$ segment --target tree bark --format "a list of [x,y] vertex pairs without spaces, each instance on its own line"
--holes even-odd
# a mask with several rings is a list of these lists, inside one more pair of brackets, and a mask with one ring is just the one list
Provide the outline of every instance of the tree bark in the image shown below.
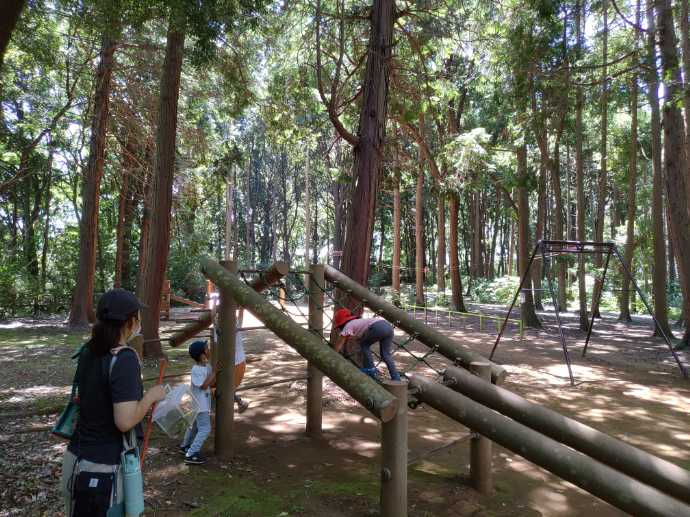
[[[662,68],[667,92],[665,96],[663,109],[664,151],[664,164],[669,215],[670,233],[678,269],[679,278],[684,298],[684,310],[690,298],[690,235],[687,231],[690,226],[690,215],[688,211],[688,183],[684,141],[684,128],[682,116],[676,100],[682,97],[677,41],[673,21],[672,5],[670,0],[655,0],[655,8],[657,19]],[[687,326],[682,340],[687,343],[690,326]]]
[[400,266],[401,244],[401,208],[400,185],[400,176],[397,170],[395,174],[393,192],[393,231],[394,235],[393,242],[392,271],[392,286],[394,302],[399,302],[400,298]]
[[116,231],[116,251],[115,260],[114,287],[118,288],[122,287],[122,282],[124,258],[125,225],[127,205],[129,196],[129,181],[130,169],[125,166],[121,179],[121,183],[118,204],[118,215]]
[[93,304],[98,228],[100,191],[105,155],[107,123],[109,110],[109,99],[116,41],[107,33],[103,34],[98,66],[96,72],[93,115],[91,129],[89,157],[82,187],[82,215],[80,223],[80,245],[76,284],[72,299],[68,323],[70,327],[84,327],[95,320]]
[[[546,216],[546,170],[545,165],[542,160],[540,167],[538,185],[537,223],[535,230],[535,242],[544,239],[544,232]],[[532,270],[532,282],[534,290],[534,305],[537,310],[544,310],[542,302],[542,268],[538,263],[533,265]]]
[[4,0],[2,9],[3,14],[0,18],[0,70],[2,69],[2,65],[4,60],[4,56],[10,41],[12,35],[27,0]]
[[[583,148],[583,133],[582,120],[583,98],[582,86],[578,85],[576,89],[576,124],[575,128],[576,148],[576,185],[577,207],[577,240],[586,241],[585,228],[585,213],[587,209],[585,205],[584,184]],[[580,328],[585,331],[589,328],[587,313],[587,304],[585,278],[585,262],[583,254],[578,254],[578,261],[579,318]],[[576,0],[576,9],[577,55],[579,60],[582,50],[582,27],[585,11],[584,4],[585,0]]]
[[663,175],[661,151],[661,128],[658,92],[658,77],[656,69],[657,56],[655,44],[655,36],[656,32],[653,8],[653,0],[646,0],[646,12],[648,33],[647,38],[647,94],[651,110],[651,135],[653,178],[652,198],[653,256],[653,298],[655,315],[660,329],[655,328],[655,335],[661,335],[660,328],[667,336],[672,336],[668,319],[667,284],[667,273],[665,240],[663,194]]
[[690,17],[689,0],[679,0],[680,6],[679,14],[681,19],[679,25],[681,33],[682,49],[682,56],[684,83],[684,104],[685,126],[685,141],[687,174],[690,178],[690,30],[689,26],[690,22],[689,17]]
[[420,164],[416,183],[415,198],[415,304],[420,305],[425,305],[424,284],[424,221],[423,189],[424,185],[424,179],[423,160],[420,155]]
[[[527,149],[525,143],[517,148],[518,185],[518,227],[519,235],[518,239],[519,257],[519,275],[522,279],[527,272],[530,254],[529,209],[528,192],[525,186],[527,179]],[[521,317],[524,324],[529,327],[541,327],[541,323],[536,315],[531,288],[530,278],[528,277],[521,293]]]
[[[627,195],[627,201],[626,242],[624,252],[624,260],[630,273],[634,275],[633,260],[633,255],[635,244],[635,236],[634,232],[635,226],[636,198],[637,168],[638,136],[638,92],[637,75],[633,74],[631,78],[630,108],[631,112],[631,131],[630,154]],[[621,292],[619,321],[631,322],[630,299],[630,293],[631,279],[621,270],[623,279]],[[635,67],[638,63],[638,52],[639,30],[635,32],[635,53],[632,61]],[[640,0],[637,0],[636,13],[636,26],[640,26]]]
[[224,260],[233,260],[237,252],[234,246],[234,236],[236,233],[236,226],[234,217],[235,179],[235,165],[231,165],[225,180],[225,185],[226,189],[225,196],[226,203],[225,210],[225,233]]
[[[305,218],[305,251],[304,256],[305,264],[305,268],[308,268],[310,263],[310,248],[312,236],[310,202],[311,196],[310,163],[309,151],[307,149],[306,154],[306,161],[304,174],[305,188],[305,206],[304,210]],[[304,277],[309,279],[308,275]]]
[[446,222],[445,207],[445,195],[439,192],[438,197],[438,241],[437,265],[437,288],[439,293],[443,296],[446,288],[445,276],[446,262],[446,235],[445,226]]
[[[608,0],[602,0],[603,24],[602,47],[602,80],[601,103],[601,159],[598,177],[597,200],[594,241],[603,242],[604,238],[605,213],[606,195],[607,163],[608,115],[608,72],[607,68],[608,56]],[[600,293],[603,287],[599,272],[595,276],[594,290],[592,297],[592,311],[595,318],[600,318],[599,305]],[[600,271],[603,265],[603,254],[599,253],[593,255],[593,261],[596,268]],[[613,210],[615,211],[615,204]]]
[[[388,91],[393,41],[393,23],[395,12],[395,0],[374,0],[371,15],[371,26],[362,96],[362,106],[359,119],[358,142],[354,149],[354,156],[351,198],[352,202],[347,218],[343,263],[343,272],[357,282],[366,285],[368,280],[369,264],[376,201],[382,157],[384,152]],[[341,300],[342,304],[353,307],[358,303],[354,300]]]
[[41,281],[40,290],[41,294],[45,294],[47,277],[47,258],[49,246],[50,218],[50,208],[52,197],[51,191],[53,176],[53,158],[55,149],[52,144],[49,149],[49,153],[45,178],[44,195],[44,219],[43,238],[41,258]]
[[[152,179],[151,212],[151,224],[147,247],[146,274],[142,277],[144,300],[149,308],[143,310],[142,330],[146,340],[158,339],[159,317],[162,285],[166,274],[170,237],[170,228],[172,201],[172,190],[175,168],[175,150],[179,91],[185,35],[183,24],[173,13],[168,30],[165,57],[161,76],[156,151],[156,168]],[[159,357],[163,355],[160,341],[146,343],[144,350],[145,357]]]
[[458,225],[459,199],[456,193],[451,193],[449,203],[449,263],[451,286],[451,303],[454,310],[462,312],[466,312],[463,298],[458,245],[458,237],[459,229]]

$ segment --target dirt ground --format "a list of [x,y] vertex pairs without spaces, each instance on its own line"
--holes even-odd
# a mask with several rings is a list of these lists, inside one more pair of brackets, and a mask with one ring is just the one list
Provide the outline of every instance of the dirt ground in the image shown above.
[[[300,516],[355,516],[378,515],[379,479],[379,426],[376,420],[327,379],[324,388],[324,434],[317,440],[304,435],[306,381],[297,381],[243,392],[251,407],[236,418],[235,457],[227,463],[212,457],[213,436],[206,442],[211,461],[202,467],[186,466],[176,451],[178,443],[155,429],[145,471],[147,515]],[[505,387],[690,470],[690,383],[682,378],[663,340],[650,337],[650,321],[638,316],[633,324],[619,324],[611,314],[596,322],[587,356],[581,357],[584,334],[577,330],[577,316],[565,313],[566,335],[577,385],[570,387],[553,313],[544,314],[545,327],[539,331],[528,330],[522,341],[512,327],[498,345],[495,359],[510,371]],[[17,320],[0,324],[0,516],[29,515],[62,515],[58,481],[64,444],[46,431],[69,392],[73,367],[69,358],[84,336],[68,332],[58,320]],[[409,507],[411,516],[514,516],[623,515],[618,510],[496,445],[494,461],[495,492],[492,496],[481,497],[467,485],[469,456],[468,429],[423,405],[409,414]],[[304,375],[307,362],[267,330],[247,332],[245,343],[250,360],[243,386]],[[450,328],[447,316],[429,313],[427,322],[459,343],[488,356],[496,337],[495,323],[488,322],[481,330],[476,319],[453,320]],[[168,374],[187,372],[192,365],[184,349],[167,349],[171,362]],[[395,357],[404,370],[416,362],[400,350]],[[189,314],[177,313],[178,322],[165,322],[165,327],[180,326]],[[445,361],[433,355],[428,360],[434,369],[442,368]],[[417,366],[413,371],[437,377],[430,368]],[[145,368],[144,378],[155,377],[156,365]],[[410,348],[423,354],[426,348],[414,342]],[[500,313],[500,308],[484,306],[481,311]],[[188,382],[183,375],[169,382]],[[248,327],[257,323],[249,318],[243,323]]]

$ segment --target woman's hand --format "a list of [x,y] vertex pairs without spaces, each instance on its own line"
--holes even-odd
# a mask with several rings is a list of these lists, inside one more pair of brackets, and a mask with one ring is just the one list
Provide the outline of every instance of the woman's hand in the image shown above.
[[163,385],[155,385],[149,389],[146,393],[145,398],[148,398],[152,404],[158,402],[162,400],[166,397],[166,393],[165,389]]
[[155,385],[147,391],[142,399],[138,401],[133,401],[114,403],[113,408],[114,420],[117,428],[124,433],[128,431],[142,421],[153,404],[165,398],[166,394],[163,385]]

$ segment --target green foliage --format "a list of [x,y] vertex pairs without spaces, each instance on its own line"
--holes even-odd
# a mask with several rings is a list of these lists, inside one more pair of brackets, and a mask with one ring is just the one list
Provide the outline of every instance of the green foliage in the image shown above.
[[481,279],[475,280],[471,290],[472,299],[481,303],[504,304],[510,304],[519,286],[520,278],[516,276],[507,276],[493,279],[494,280]]

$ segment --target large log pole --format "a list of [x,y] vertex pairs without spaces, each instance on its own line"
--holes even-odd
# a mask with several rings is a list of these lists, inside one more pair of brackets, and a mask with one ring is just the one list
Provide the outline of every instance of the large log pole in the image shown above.
[[381,386],[354,366],[324,343],[323,339],[297,324],[243,282],[235,275],[230,273],[211,258],[205,257],[201,259],[201,269],[204,275],[211,279],[221,290],[226,289],[234,298],[236,303],[249,311],[289,345],[296,349],[300,354],[347,392],[375,416],[385,422],[394,417],[397,410],[397,399]]
[[[489,495],[493,490],[492,467],[492,444],[490,440],[477,432],[473,432],[470,442],[470,475],[471,481],[475,489],[482,494]],[[470,370],[474,376],[485,381],[487,385],[490,385],[491,379],[491,371],[489,362],[473,362],[470,366]]]
[[[170,337],[169,343],[171,347],[176,347],[193,337],[211,325],[212,321],[212,314],[208,313],[203,315],[200,319],[193,321],[176,332]],[[289,273],[289,265],[284,262],[275,262],[272,266],[249,284],[255,291],[260,292],[274,284]]]
[[[323,374],[312,362],[308,362],[307,371],[307,409],[306,432],[311,436],[315,437],[322,434],[322,408]],[[323,337],[323,311],[325,282],[323,265],[311,264],[310,269],[311,275],[307,284],[309,288],[309,330],[318,337]]]
[[406,382],[387,380],[382,383],[388,391],[398,398],[398,411],[394,418],[381,424],[381,460],[382,464],[380,501],[381,517],[407,517],[407,511],[408,422],[407,401],[408,397]]
[[599,431],[547,408],[531,402],[505,389],[488,384],[460,368],[451,367],[446,370],[444,376],[450,387],[475,401],[549,437],[661,491],[684,501],[690,504],[690,472],[672,463],[645,452]]
[[541,434],[464,396],[441,384],[415,374],[410,374],[410,385],[416,392],[415,397],[460,423],[483,434],[495,442],[622,510],[634,515],[678,517],[690,517],[690,506],[676,499]]
[[[215,439],[215,453],[223,459],[229,459],[233,456],[234,440],[234,392],[235,388],[234,375],[235,358],[236,314],[237,305],[231,293],[222,289],[220,293],[219,320],[219,346],[215,356],[220,366],[216,381],[216,416]],[[230,273],[234,274],[238,271],[236,261],[222,261],[219,267],[225,268]]]
[[[468,368],[473,361],[487,362],[488,359],[466,348],[453,343],[450,339],[423,323],[409,316],[406,311],[398,308],[376,295],[360,284],[354,281],[335,268],[327,265],[325,269],[326,279],[333,283],[339,288],[353,295],[362,301],[364,305],[382,315],[387,319],[410,334],[415,335],[416,339],[429,347],[438,347],[438,352],[454,362],[460,363],[463,367]],[[492,381],[497,384],[501,384],[507,374],[506,370],[498,364],[491,363],[491,369]]]

